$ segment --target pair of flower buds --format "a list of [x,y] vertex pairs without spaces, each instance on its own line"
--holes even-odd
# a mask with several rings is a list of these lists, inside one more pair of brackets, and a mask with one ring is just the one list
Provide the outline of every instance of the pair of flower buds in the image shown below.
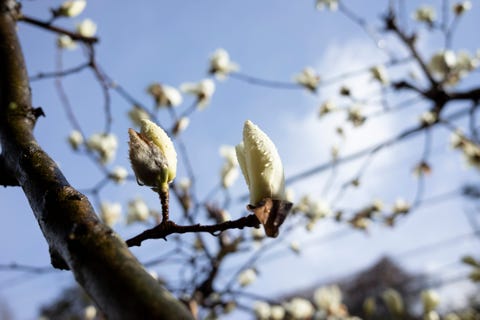
[[[267,235],[273,237],[278,236],[278,229],[285,219],[292,205],[293,204],[285,200],[285,183],[283,166],[275,146],[268,136],[248,119],[243,126],[243,141],[236,148],[236,155],[250,192],[250,204],[247,208],[253,212],[264,227]],[[164,130],[151,121],[144,118],[141,122],[141,132],[129,128],[129,155],[132,167],[137,179],[140,184],[152,187],[155,191],[168,192],[168,185],[175,179],[177,166],[177,155],[172,142]]]

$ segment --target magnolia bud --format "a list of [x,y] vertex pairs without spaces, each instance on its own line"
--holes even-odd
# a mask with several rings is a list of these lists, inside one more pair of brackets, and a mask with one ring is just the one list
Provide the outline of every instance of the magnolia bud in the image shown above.
[[439,297],[437,293],[435,291],[431,290],[425,290],[421,292],[421,298],[424,310],[424,313],[427,313],[435,309],[439,303]]
[[278,234],[278,228],[282,224],[293,204],[287,201],[286,202],[283,166],[275,146],[268,136],[255,125],[251,121],[247,120],[244,125],[243,132],[243,142],[236,146],[236,155],[250,192],[250,204],[249,209],[254,212],[258,219],[264,225],[267,236],[274,237]]
[[130,138],[129,145],[129,155],[133,171],[134,171],[138,182],[147,186],[164,188],[169,183],[173,181],[176,175],[177,160],[176,153],[172,142],[166,133],[158,126],[150,120],[144,119],[141,122],[141,132],[139,133],[129,128],[129,134]]

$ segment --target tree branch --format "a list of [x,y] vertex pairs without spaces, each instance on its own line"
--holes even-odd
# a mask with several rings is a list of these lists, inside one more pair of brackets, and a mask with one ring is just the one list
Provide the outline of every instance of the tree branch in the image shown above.
[[216,233],[231,229],[242,229],[245,227],[258,227],[260,223],[254,214],[252,214],[245,217],[213,225],[199,225],[201,224],[182,226],[170,221],[163,222],[155,227],[147,230],[136,236],[126,241],[126,242],[129,247],[136,246],[140,246],[143,241],[150,239],[166,239],[167,236],[174,233],[179,233],[179,234],[195,232],[207,232],[216,235]]
[[53,160],[40,148],[32,133],[36,120],[35,112],[31,105],[31,99],[28,78],[22,52],[16,33],[15,14],[11,8],[12,1],[0,0],[0,139],[4,160],[4,167],[15,177],[25,194],[50,248],[52,263],[55,268],[70,269],[79,283],[108,317],[112,319],[136,319],[141,318],[164,319],[191,319],[192,317],[185,307],[149,275],[120,238],[109,228],[100,222],[87,198],[71,187]]
[[48,22],[41,21],[31,17],[23,15],[18,16],[18,20],[53,32],[69,36],[73,40],[80,41],[88,44],[92,44],[98,42],[98,37],[85,37],[78,33],[70,31],[60,27],[54,26]]
[[19,184],[17,180],[10,170],[6,167],[5,161],[3,155],[0,155],[0,185],[5,186],[3,187],[12,186],[19,186]]
[[395,13],[391,12],[385,17],[386,29],[394,32],[402,41],[406,45],[421,68],[425,75],[428,79],[431,86],[436,88],[438,84],[433,77],[430,72],[426,64],[420,55],[415,45],[416,37],[415,35],[409,36],[404,32],[400,28],[397,23]]

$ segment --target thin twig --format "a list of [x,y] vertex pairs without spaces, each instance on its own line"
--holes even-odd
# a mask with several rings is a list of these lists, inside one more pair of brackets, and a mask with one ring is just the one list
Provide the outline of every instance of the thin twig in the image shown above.
[[40,27],[46,30],[62,34],[69,36],[73,40],[80,41],[88,44],[92,44],[98,42],[98,37],[86,37],[78,33],[70,31],[66,29],[57,26],[53,26],[51,23],[38,20],[38,19],[24,15],[21,15],[18,20],[26,23]]
[[126,241],[126,242],[129,247],[136,246],[140,246],[142,242],[148,239],[166,239],[167,236],[171,234],[177,233],[181,234],[186,233],[207,232],[215,236],[221,232],[230,229],[242,229],[246,227],[258,227],[260,223],[254,214],[253,214],[240,218],[236,220],[228,221],[219,224],[211,225],[200,225],[200,224],[184,226],[178,225],[171,221],[159,224],[159,225],[151,229],[147,230],[136,236]]

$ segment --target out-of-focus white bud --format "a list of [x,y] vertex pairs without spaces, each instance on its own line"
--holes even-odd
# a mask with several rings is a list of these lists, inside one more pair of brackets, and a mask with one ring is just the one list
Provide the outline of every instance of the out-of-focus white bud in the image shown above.
[[117,184],[123,184],[128,176],[128,172],[124,167],[118,166],[114,168],[110,175],[110,178],[114,180]]
[[382,294],[382,298],[384,301],[389,311],[393,314],[398,315],[402,315],[404,312],[404,305],[403,300],[401,296],[396,290],[392,289],[386,289]]
[[141,126],[141,120],[145,119],[149,120],[151,118],[150,117],[147,111],[146,111],[142,108],[137,106],[133,106],[133,108],[128,112],[128,116],[132,122],[134,126],[139,127]]
[[321,117],[336,110],[338,108],[332,100],[326,100],[320,107],[319,112],[319,116]]
[[472,5],[471,1],[467,1],[469,0],[465,1],[459,2],[453,5],[453,12],[457,15],[461,15],[466,12],[472,9]]
[[432,310],[424,314],[423,319],[424,320],[440,320],[440,318],[439,314],[435,311]]
[[70,134],[68,138],[68,141],[73,150],[78,150],[79,146],[83,144],[84,143],[84,139],[82,135],[79,131],[75,130],[73,130]]
[[340,288],[336,285],[332,285],[330,286],[325,286],[317,289],[314,293],[314,297],[313,299],[317,307],[327,312],[327,313],[338,314],[342,308],[342,304],[341,302],[342,298],[342,294]]
[[347,121],[351,122],[354,127],[359,127],[365,123],[366,119],[362,112],[362,107],[358,104],[353,104],[347,111]]
[[255,270],[250,268],[241,272],[238,276],[237,280],[239,284],[243,287],[244,287],[250,284],[256,280],[257,275]]
[[61,49],[65,49],[72,50],[76,48],[77,46],[76,42],[69,36],[67,35],[59,35],[57,39],[57,47]]
[[376,302],[374,297],[367,297],[364,301],[363,306],[363,310],[365,314],[367,317],[371,317],[376,311],[377,307],[376,306]]
[[181,91],[190,94],[195,95],[197,99],[197,105],[199,110],[203,110],[210,102],[211,98],[215,91],[215,83],[210,79],[204,79],[197,83],[185,83],[180,86]]
[[116,203],[102,202],[100,206],[100,216],[103,222],[110,227],[111,227],[119,221],[121,217],[121,214],[122,208],[120,203]]
[[294,318],[292,319],[308,319],[313,316],[315,310],[311,302],[303,298],[294,298],[288,302],[284,303],[284,307],[288,314]]
[[190,119],[187,117],[182,117],[176,121],[175,125],[172,131],[175,136],[180,134],[182,132],[188,127],[190,123]]
[[283,320],[285,316],[285,310],[282,306],[276,305],[272,306],[271,307],[271,314],[270,316],[272,320]]
[[392,209],[392,212],[396,214],[402,214],[407,213],[410,211],[411,205],[405,200],[401,198],[398,198],[395,202]]
[[222,167],[221,172],[221,181],[222,187],[226,189],[230,187],[235,182],[239,175],[238,164],[235,148],[236,147],[230,146],[225,145],[220,147],[220,155],[224,157],[225,161]]
[[127,223],[128,224],[130,224],[134,222],[141,222],[145,221],[149,218],[150,212],[150,211],[146,203],[142,199],[138,198],[128,202]]
[[422,113],[420,117],[420,121],[422,125],[427,126],[434,124],[438,119],[438,114],[435,112],[429,111],[425,111],[427,112]]
[[266,302],[262,301],[255,301],[253,305],[254,312],[258,320],[267,320],[270,318],[271,314],[271,309],[270,305]]
[[179,105],[182,103],[183,99],[179,91],[175,88],[164,84],[154,83],[147,88],[147,92],[154,98],[157,107],[161,107],[163,106],[170,107],[174,107]]
[[79,34],[84,37],[94,37],[97,31],[97,26],[93,21],[89,19],[85,19],[77,25],[76,29]]
[[384,65],[379,65],[371,68],[370,71],[373,78],[374,79],[378,81],[383,85],[388,85],[389,83],[389,79],[387,71]]
[[96,317],[97,313],[97,309],[92,305],[88,305],[84,310],[84,319],[87,320],[92,320]]
[[326,7],[331,11],[336,11],[338,8],[338,0],[316,0],[316,7],[318,10],[322,10]]
[[228,74],[239,70],[239,66],[235,63],[230,60],[230,56],[226,50],[220,48],[215,51],[212,55],[210,59],[210,64],[209,73],[214,74],[217,78],[222,80],[225,79]]
[[441,50],[434,54],[431,58],[428,66],[430,71],[435,75],[439,76],[442,79],[446,77],[455,66],[457,62],[456,56],[454,52],[450,50]]
[[320,77],[314,69],[310,67],[307,67],[302,70],[302,72],[294,77],[294,81],[299,84],[303,86],[309,90],[313,92],[315,92],[320,82]]
[[117,138],[114,134],[110,134],[96,133],[89,137],[86,144],[89,149],[98,153],[100,157],[100,161],[103,163],[107,163],[112,161],[115,157],[117,148],[118,146],[118,142]]
[[298,241],[294,240],[292,241],[291,241],[289,246],[291,250],[295,253],[300,253],[300,243]]
[[432,25],[436,18],[436,14],[435,9],[431,6],[425,5],[418,8],[417,9],[414,14],[414,19],[420,22],[424,22],[429,24]]
[[86,0],[69,0],[64,2],[63,2],[61,6],[56,10],[54,10],[56,16],[74,17],[77,16],[83,12],[87,4]]
[[425,290],[421,292],[421,298],[425,314],[429,312],[434,310],[438,305],[440,301],[439,295],[434,291],[432,290]]

